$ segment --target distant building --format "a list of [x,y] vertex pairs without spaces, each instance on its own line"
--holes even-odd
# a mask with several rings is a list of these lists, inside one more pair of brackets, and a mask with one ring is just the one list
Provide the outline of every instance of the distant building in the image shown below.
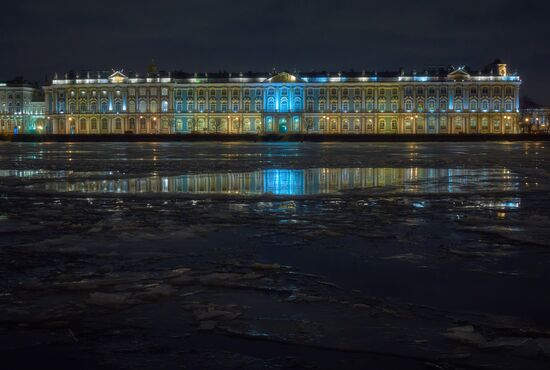
[[463,67],[437,67],[420,73],[403,71],[392,73],[360,72],[335,73],[319,72],[303,73],[275,72],[268,74],[244,73],[159,73],[153,64],[144,76],[122,71],[70,73],[61,78],[56,76],[45,90],[48,125],[56,134],[71,134],[228,133],[278,134],[297,133],[351,134],[422,134],[519,133],[519,92],[521,81],[519,76],[509,74],[506,64],[494,64],[492,69],[484,72],[475,72]]
[[520,127],[522,132],[529,133],[548,133],[550,130],[550,108],[527,108],[521,110]]
[[42,133],[46,132],[45,108],[44,97],[40,89],[22,80],[15,80],[10,82],[0,83],[0,134],[7,135],[11,135],[21,133]]

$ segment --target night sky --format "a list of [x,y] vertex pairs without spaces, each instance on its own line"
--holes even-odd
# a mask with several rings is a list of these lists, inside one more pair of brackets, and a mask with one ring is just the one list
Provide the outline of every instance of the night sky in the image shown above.
[[227,70],[236,72],[282,70],[361,70],[378,71],[416,68],[420,71],[426,65],[451,64],[481,68],[498,57],[509,64],[512,72],[517,70],[523,78],[523,93],[544,104],[550,104],[550,62],[550,1],[467,0],[459,1],[410,1],[296,0],[291,1],[255,0],[214,0],[184,1],[150,0],[116,1],[22,0],[3,3],[0,18],[0,80],[6,80],[18,75],[43,83],[45,76],[72,70],[109,70],[113,68],[144,72],[151,58],[155,59],[159,69],[195,72]]

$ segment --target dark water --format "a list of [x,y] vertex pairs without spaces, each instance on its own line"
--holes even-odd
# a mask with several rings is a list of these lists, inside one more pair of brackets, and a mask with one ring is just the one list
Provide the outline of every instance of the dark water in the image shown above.
[[[231,268],[255,261],[289,266],[298,273],[317,276],[349,301],[361,294],[401,305],[411,304],[438,310],[427,322],[474,312],[524,321],[527,328],[550,329],[550,298],[546,292],[550,281],[550,152],[545,143],[497,142],[493,143],[191,143],[0,143],[0,257],[5,258],[1,272],[7,277],[0,285],[8,294],[18,294],[18,282],[30,278],[59,285],[60,276],[82,276],[103,268],[114,274],[139,271],[145,273],[183,265],[195,269],[225,271]],[[332,334],[334,318],[325,304],[271,309],[285,299],[276,294],[272,302],[248,292],[227,292],[227,303],[243,302],[260,307],[254,317],[269,317],[278,322],[302,315],[313,323],[317,314],[326,328],[323,338],[346,338],[353,330]],[[21,293],[18,301],[33,307],[63,299],[45,288],[45,297]],[[388,327],[404,325],[417,331],[411,336],[423,338],[426,323],[414,325],[425,318],[409,312],[410,322],[391,322]],[[276,289],[304,289],[304,279],[297,274]],[[339,322],[352,328],[368,319],[339,318]],[[308,286],[310,295],[329,294],[320,288]],[[387,337],[395,349],[401,335]],[[446,329],[436,328],[432,334],[436,338]],[[204,294],[214,303],[221,296]],[[74,252],[58,257],[58,249]],[[215,339],[208,347],[219,347]]]

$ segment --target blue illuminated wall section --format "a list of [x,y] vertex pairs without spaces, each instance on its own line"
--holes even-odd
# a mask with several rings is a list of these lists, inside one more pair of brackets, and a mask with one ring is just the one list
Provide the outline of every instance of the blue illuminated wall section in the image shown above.
[[270,193],[276,195],[304,195],[304,170],[267,169],[269,170],[264,170],[264,193]]

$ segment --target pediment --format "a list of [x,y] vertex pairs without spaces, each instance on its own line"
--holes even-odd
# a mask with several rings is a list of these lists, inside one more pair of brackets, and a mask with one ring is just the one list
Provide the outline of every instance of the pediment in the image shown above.
[[121,72],[123,71],[114,71],[108,78],[111,83],[124,83],[127,79],[128,77]]
[[471,77],[469,73],[467,73],[464,69],[464,67],[459,67],[449,73],[447,77],[454,80],[465,80],[470,78]]
[[290,83],[297,82],[299,81],[298,77],[287,72],[281,72],[267,79],[266,82],[275,83]]

